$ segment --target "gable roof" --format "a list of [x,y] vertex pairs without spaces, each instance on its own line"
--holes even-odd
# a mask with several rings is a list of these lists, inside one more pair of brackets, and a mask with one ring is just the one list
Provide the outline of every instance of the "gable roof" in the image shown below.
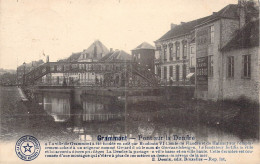
[[102,57],[99,61],[105,61],[115,52],[109,52],[109,53]]
[[198,25],[210,17],[209,16],[202,18],[198,19],[188,22],[175,26],[174,28],[170,30],[160,38],[156,41],[154,42],[161,41],[169,39],[180,36],[190,33],[193,29],[194,31],[195,26]]
[[94,57],[95,52],[96,53],[98,57],[99,55],[102,56],[99,54],[103,54],[103,55],[108,53],[109,51],[106,46],[102,45],[104,44],[98,40],[97,40],[91,44],[88,48],[89,49],[83,50],[82,55],[85,54],[86,56],[86,58],[91,59],[95,58]]
[[146,49],[155,49],[155,47],[150,44],[146,42],[144,42],[142,43],[134,49],[132,50]]
[[196,26],[200,26],[204,24],[205,23],[206,23],[222,18],[235,19],[239,19],[238,6],[237,4],[230,4],[228,5],[219,11],[214,13],[208,17],[209,18],[205,20],[198,25]]
[[132,59],[131,55],[130,55],[124,51],[122,50],[116,50],[116,51],[108,53],[108,54],[99,60],[100,61],[108,62],[111,61],[126,61],[126,60],[128,61]]
[[222,18],[237,19],[239,19],[238,10],[238,5],[234,4],[230,4],[228,5],[219,11],[209,16],[208,16],[198,19],[175,26],[174,28],[170,30],[159,39],[154,42],[156,42],[166,40],[188,34],[196,28],[194,27],[197,27],[209,22]]
[[228,51],[234,49],[246,48],[257,47],[259,46],[259,19],[256,20],[252,22],[250,22],[244,26],[241,30],[237,31],[236,35],[220,50],[224,51]]

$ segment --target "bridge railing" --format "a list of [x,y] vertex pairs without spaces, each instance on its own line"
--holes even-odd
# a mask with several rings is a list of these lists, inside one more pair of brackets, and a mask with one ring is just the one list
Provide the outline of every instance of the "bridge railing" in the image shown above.
[[150,87],[155,86],[150,83],[145,82],[141,82],[137,83],[137,82],[128,81],[125,83],[120,83],[122,84],[117,83],[114,81],[110,81],[106,82],[102,81],[96,81],[93,79],[82,79],[74,80],[72,81],[67,79],[65,80],[60,80],[60,81],[54,78],[44,81],[38,81],[37,84],[39,86],[73,86],[78,87],[76,86],[94,87],[104,87],[102,88],[111,87]]
[[142,76],[143,76],[149,80],[149,82],[153,83],[154,84],[158,84],[160,77],[153,72],[153,70],[149,70],[146,68],[138,64],[135,64],[134,67],[134,71],[135,71],[141,75]]
[[[27,84],[30,83],[35,83],[36,80],[50,73],[83,73],[87,72],[98,73],[116,73],[124,71],[131,71],[131,73],[135,73],[142,77],[148,81],[148,84],[132,83],[132,85],[154,85],[158,84],[158,80],[159,78],[153,72],[148,70],[147,68],[143,67],[138,64],[134,62],[81,62],[49,62],[39,66],[31,71],[29,73],[25,74],[25,81]],[[41,85],[59,85],[52,82],[48,82],[50,83],[44,82],[37,82]],[[87,82],[82,82],[78,84],[79,85],[91,85],[91,83]],[[74,82],[71,82],[71,84],[67,81],[67,85],[76,85],[78,83]],[[60,85],[64,85],[66,84],[58,84]]]
[[130,68],[130,67],[133,62],[108,62],[110,63],[104,62],[50,62],[39,66],[36,68],[30,71],[29,73],[25,74],[25,81],[26,83],[30,83],[40,78],[49,73],[68,73],[75,72],[79,73],[84,72],[93,72],[97,73],[108,72],[116,72],[121,70],[126,67]]

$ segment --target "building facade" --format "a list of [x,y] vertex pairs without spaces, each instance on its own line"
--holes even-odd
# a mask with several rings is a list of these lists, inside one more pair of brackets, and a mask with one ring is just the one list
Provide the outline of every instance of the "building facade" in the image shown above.
[[[190,80],[191,75],[190,73],[194,72],[195,47],[194,40],[195,35],[194,30],[196,25],[207,19],[208,17],[203,18],[188,22],[183,22],[179,25],[171,24],[171,30],[169,31],[156,41],[155,42],[156,48],[155,55],[156,53],[155,68],[155,73],[161,77],[161,83],[167,85],[184,84]],[[191,64],[191,57],[193,62]],[[193,53],[191,56],[191,52]]]
[[132,51],[132,57],[134,62],[136,62],[145,68],[150,71],[153,71],[154,69],[155,50],[155,47],[146,42],[144,42],[138,46],[134,49]]
[[237,99],[243,97],[248,99],[259,104],[260,100],[259,96],[260,94],[260,66],[259,43],[259,20],[256,20],[247,24],[240,30],[237,33],[227,45],[221,49],[223,57],[222,69],[223,73],[222,92],[222,99]]
[[255,9],[253,11],[248,11],[249,7],[245,8],[239,0],[237,4],[232,4],[228,5],[219,11],[214,13],[206,17],[177,25],[172,24],[172,29],[155,42],[156,46],[155,57],[155,73],[161,76],[163,82],[169,82],[171,79],[175,82],[188,80],[195,71],[195,97],[199,99],[210,100],[215,100],[236,99],[242,96],[259,103],[259,82],[260,78],[259,54],[259,4],[254,5]]
[[196,36],[196,58],[197,62],[196,73],[196,97],[200,99],[205,99],[218,100],[223,98],[223,84],[222,82],[224,74],[222,69],[223,67],[223,56],[221,50],[232,38],[235,35],[236,31],[243,27],[244,23],[241,23],[244,18],[241,13],[241,8],[237,4],[232,4],[225,7],[218,12],[214,13],[206,20],[200,24],[196,26],[195,32]]

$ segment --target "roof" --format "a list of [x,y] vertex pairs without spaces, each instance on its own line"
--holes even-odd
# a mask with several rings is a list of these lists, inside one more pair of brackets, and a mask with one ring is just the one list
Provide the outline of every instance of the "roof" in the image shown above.
[[93,59],[94,57],[94,53],[99,54],[103,54],[103,55],[108,53],[110,51],[102,44],[103,43],[98,40],[97,40],[91,44],[88,48],[89,49],[83,50],[82,54],[86,54],[88,56],[85,58]]
[[259,19],[256,20],[252,22],[250,22],[244,26],[241,30],[237,31],[235,35],[221,50],[224,51],[228,51],[234,49],[246,48],[257,47],[259,46]]
[[239,19],[238,6],[237,4],[230,4],[228,5],[219,11],[215,13],[214,13],[208,17],[209,18],[205,20],[198,25],[196,26],[199,26],[205,23],[215,20],[222,18],[237,19]]
[[104,62],[115,61],[123,61],[128,60],[128,61],[132,59],[131,55],[130,55],[124,51],[122,50],[116,50],[116,51],[108,53],[107,55],[100,59],[100,61],[106,61]]
[[155,47],[150,44],[146,42],[144,42],[142,43],[134,49],[132,50],[146,49],[155,49]]
[[98,61],[105,61],[115,52],[110,52],[107,54]]
[[210,17],[208,16],[206,17],[194,20],[189,22],[183,23],[174,27],[174,28],[170,30],[155,42],[165,40],[180,36],[190,33],[193,29],[194,31],[195,26],[199,25],[201,23]]
[[69,62],[77,61],[79,58],[82,52],[78,52],[76,53],[72,53],[72,55],[67,59],[65,60]]
[[197,27],[214,20],[222,18],[237,19],[239,19],[238,10],[238,5],[234,4],[230,4],[228,5],[219,11],[209,16],[208,16],[198,19],[189,22],[183,23],[181,24],[176,26],[165,34],[159,39],[156,41],[154,42],[166,40],[180,36],[185,35],[189,33],[195,29],[195,27]]

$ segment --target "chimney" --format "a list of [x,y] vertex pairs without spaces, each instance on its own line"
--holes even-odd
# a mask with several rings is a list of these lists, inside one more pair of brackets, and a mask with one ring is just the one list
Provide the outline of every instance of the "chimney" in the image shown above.
[[246,22],[246,18],[244,6],[242,5],[241,0],[238,0],[238,7],[239,21],[239,27],[240,29],[244,26]]
[[213,12],[212,15],[214,15],[218,12]]
[[110,48],[110,52],[113,52],[113,48]]
[[171,23],[171,29],[175,28],[177,25],[178,24],[175,24]]
[[181,22],[181,25],[185,23],[186,22]]

